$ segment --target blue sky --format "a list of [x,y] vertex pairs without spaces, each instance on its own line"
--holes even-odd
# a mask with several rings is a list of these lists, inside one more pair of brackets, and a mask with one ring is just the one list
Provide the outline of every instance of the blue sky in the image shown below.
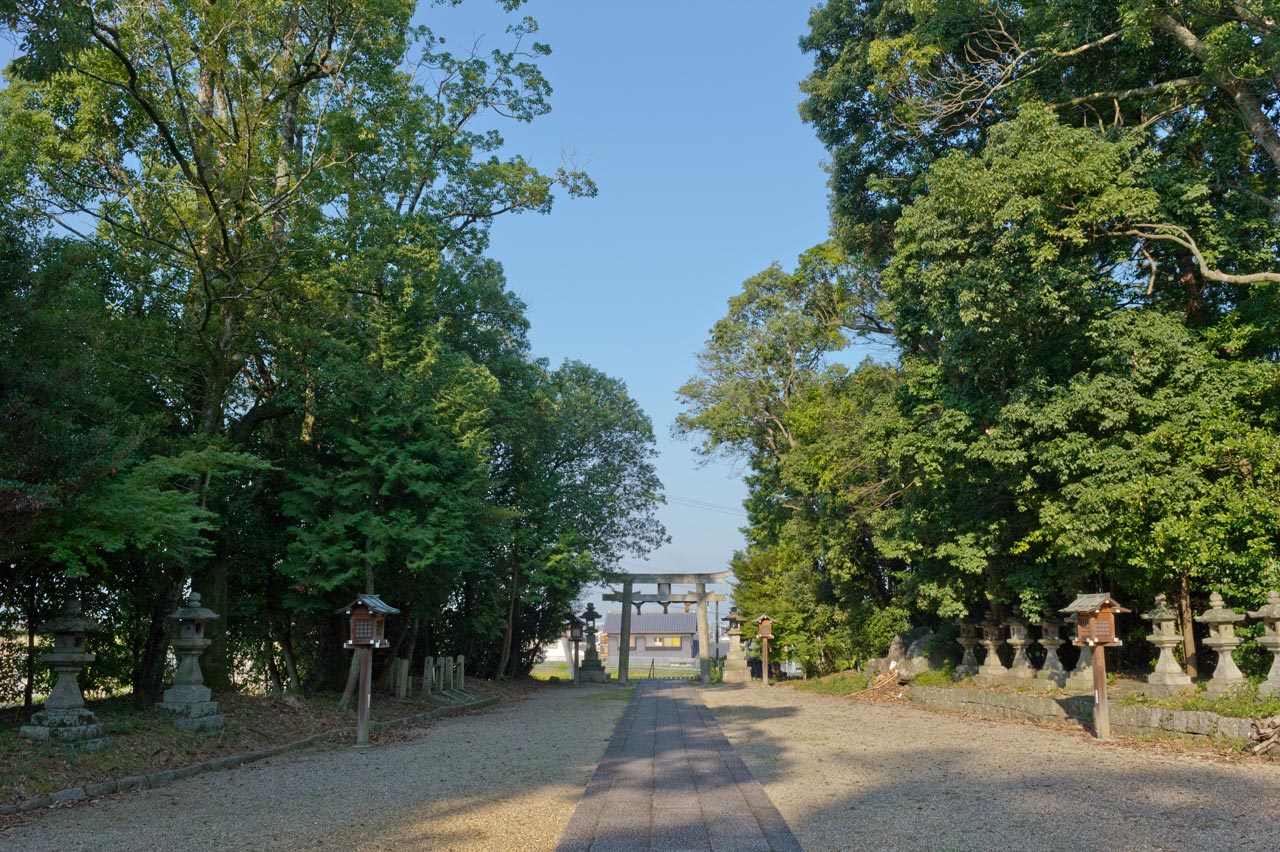
[[[539,21],[539,38],[554,50],[541,64],[553,88],[552,113],[527,126],[502,126],[510,148],[549,171],[574,152],[600,187],[595,199],[561,199],[550,216],[511,216],[495,223],[490,254],[504,264],[510,287],[528,303],[535,353],[555,363],[578,358],[622,380],[653,420],[660,454],[657,465],[670,501],[661,514],[673,541],[643,562],[629,558],[621,567],[650,571],[721,571],[742,543],[742,472],[724,461],[702,465],[691,442],[671,437],[678,387],[696,372],[695,356],[744,279],[777,261],[790,269],[801,252],[826,238],[828,223],[824,150],[798,116],[799,84],[812,65],[796,44],[806,27],[810,4],[775,0],[619,3],[579,0],[532,0],[519,11]],[[503,44],[503,18],[496,3],[471,0],[454,9],[421,7],[418,16],[460,51],[480,35],[489,49]]]

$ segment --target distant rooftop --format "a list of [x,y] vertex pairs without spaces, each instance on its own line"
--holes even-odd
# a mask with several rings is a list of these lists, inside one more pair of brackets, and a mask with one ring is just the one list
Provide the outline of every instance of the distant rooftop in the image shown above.
[[[696,613],[692,612],[667,613],[655,612],[631,616],[631,634],[696,634]],[[621,632],[621,612],[606,613],[603,631],[606,633],[617,634]]]

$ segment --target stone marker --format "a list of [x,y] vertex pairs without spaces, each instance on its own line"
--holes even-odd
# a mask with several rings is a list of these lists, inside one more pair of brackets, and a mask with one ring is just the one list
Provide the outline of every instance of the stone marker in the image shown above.
[[86,634],[102,629],[96,622],[83,616],[79,602],[71,602],[61,615],[39,626],[41,633],[54,633],[54,652],[41,654],[40,660],[55,669],[57,677],[54,687],[44,704],[44,709],[32,715],[31,724],[20,727],[20,735],[31,740],[58,742],[85,750],[98,750],[109,742],[92,712],[85,707],[77,676],[83,667],[96,659],[95,655],[86,652]]
[[1234,635],[1234,624],[1245,619],[1244,615],[1225,608],[1223,597],[1217,591],[1210,595],[1210,609],[1195,617],[1196,621],[1209,625],[1210,636],[1204,640],[1204,645],[1218,652],[1218,660],[1212,677],[1205,688],[1205,694],[1212,697],[1221,695],[1233,687],[1245,682],[1245,678],[1233,660],[1232,651],[1242,643],[1242,638]]
[[1062,622],[1054,618],[1045,618],[1040,622],[1041,638],[1037,641],[1045,650],[1046,654],[1045,663],[1036,675],[1037,679],[1044,685],[1062,687],[1066,684],[1067,675],[1059,656],[1059,649],[1063,643],[1060,633]]
[[445,692],[444,669],[444,657],[436,657],[435,662],[434,671],[435,687],[438,692]]
[[202,606],[200,594],[192,592],[185,601],[183,606],[168,617],[178,622],[178,633],[170,640],[179,661],[172,686],[164,693],[163,700],[155,705],[156,710],[171,717],[173,724],[180,729],[189,732],[209,732],[221,729],[225,718],[218,713],[219,704],[211,699],[211,690],[204,685],[198,657],[212,641],[204,636],[204,625],[217,618],[218,614]]
[[1148,676],[1144,691],[1154,696],[1166,696],[1196,690],[1193,682],[1178,663],[1172,650],[1183,641],[1175,628],[1177,613],[1168,607],[1166,594],[1158,594],[1155,599],[1155,606],[1150,612],[1142,614],[1142,618],[1152,622],[1153,631],[1147,640],[1160,651],[1153,673]]
[[433,693],[434,689],[434,670],[435,662],[434,657],[428,656],[424,659],[422,682],[424,695],[429,695]]
[[1277,625],[1280,620],[1280,592],[1273,590],[1268,592],[1268,603],[1257,611],[1248,613],[1251,617],[1261,619],[1264,627],[1264,635],[1256,640],[1257,644],[1273,654],[1273,662],[1266,680],[1258,688],[1259,695],[1280,695],[1280,630]]
[[410,697],[410,660],[398,657],[392,659],[392,669],[393,691],[395,698],[406,699]]
[[443,682],[442,691],[450,691],[454,690],[454,671],[455,661],[453,657],[443,657],[444,664],[443,669]]
[[465,657],[462,655],[457,655],[455,672],[456,682],[456,688],[461,691],[465,691]]

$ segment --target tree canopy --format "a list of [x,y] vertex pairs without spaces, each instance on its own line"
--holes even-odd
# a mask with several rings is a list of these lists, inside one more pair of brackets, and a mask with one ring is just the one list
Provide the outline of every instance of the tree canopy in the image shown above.
[[[1179,601],[1185,636],[1193,637],[1191,614],[1214,589],[1242,604],[1257,605],[1280,580],[1276,412],[1280,410],[1280,252],[1275,11],[1266,5],[931,2],[831,0],[814,10],[801,45],[815,59],[801,111],[831,153],[832,240],[815,251],[835,259],[829,307],[817,311],[806,298],[762,299],[761,281],[807,281],[812,253],[789,275],[776,267],[748,281],[708,340],[699,375],[685,385],[683,427],[704,437],[704,450],[737,452],[752,467],[748,549],[738,556],[739,596],[786,617],[788,595],[828,612],[811,625],[798,617],[792,634],[817,668],[882,651],[889,634],[910,620],[933,623],[1018,607],[1033,618],[1077,592],[1108,590],[1139,602],[1160,591]],[[889,362],[843,365],[848,340],[872,340],[892,347]],[[845,648],[839,661],[817,646]],[[748,302],[763,315],[741,320]]]
[[580,592],[626,555],[642,555],[663,541],[651,424],[620,382],[576,361],[553,369],[529,350],[525,309],[486,250],[490,223],[501,215],[550,212],[555,196],[593,196],[591,178],[567,165],[547,172],[503,148],[502,121],[531,122],[551,109],[535,21],[513,18],[502,48],[454,53],[430,26],[413,26],[414,2],[50,3],[5,0],[0,19],[21,41],[0,99],[0,272],[13,284],[0,297],[0,433],[9,448],[0,471],[3,620],[25,628],[48,618],[71,596],[105,620],[115,641],[98,668],[152,701],[164,677],[166,618],[190,584],[221,614],[203,669],[215,689],[254,680],[291,689],[341,686],[348,670],[333,610],[358,592],[379,592],[403,611],[391,627],[395,655],[466,653],[478,674],[524,673]]

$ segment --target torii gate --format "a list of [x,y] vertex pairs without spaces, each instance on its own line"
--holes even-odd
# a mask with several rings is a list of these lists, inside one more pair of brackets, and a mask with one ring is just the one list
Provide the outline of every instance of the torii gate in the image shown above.
[[[631,635],[631,610],[634,605],[653,601],[664,605],[674,602],[696,602],[700,679],[703,684],[709,684],[711,661],[707,602],[726,601],[726,595],[706,592],[707,584],[725,581],[733,572],[727,571],[705,574],[616,574],[612,582],[622,582],[622,591],[602,595],[604,601],[617,601],[622,603],[619,650],[618,682],[624,684],[628,682]],[[633,588],[636,583],[657,584],[657,594],[635,594]],[[693,584],[697,588],[695,593],[672,594],[670,590],[673,584]]]

